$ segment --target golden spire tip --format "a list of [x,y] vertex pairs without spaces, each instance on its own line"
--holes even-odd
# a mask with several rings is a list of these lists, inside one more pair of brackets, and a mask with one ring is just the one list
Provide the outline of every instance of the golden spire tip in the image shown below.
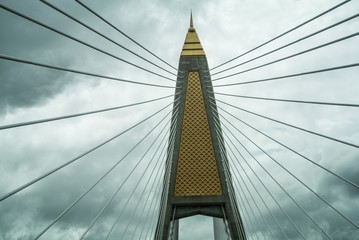
[[205,56],[205,54],[202,47],[199,39],[195,29],[193,26],[193,20],[192,11],[191,9],[190,20],[190,26],[188,30],[183,48],[181,53],[181,57],[184,56],[188,57],[189,56]]
[[192,11],[191,9],[190,20],[190,26],[188,31],[191,32],[195,32],[195,28],[193,26],[193,22]]

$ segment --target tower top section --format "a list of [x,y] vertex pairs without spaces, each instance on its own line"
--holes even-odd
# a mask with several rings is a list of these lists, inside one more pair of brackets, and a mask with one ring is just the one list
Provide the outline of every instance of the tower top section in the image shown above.
[[192,13],[191,11],[190,20],[190,27],[189,27],[181,54],[181,57],[201,56],[205,56],[205,53],[201,44],[199,38],[193,25],[193,20]]

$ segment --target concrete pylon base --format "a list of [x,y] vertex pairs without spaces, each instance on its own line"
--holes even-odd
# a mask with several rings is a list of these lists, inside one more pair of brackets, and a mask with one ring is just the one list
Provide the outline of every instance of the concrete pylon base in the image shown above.
[[230,238],[226,232],[224,220],[220,218],[213,218],[213,222],[214,236],[214,240],[226,240],[230,239]]

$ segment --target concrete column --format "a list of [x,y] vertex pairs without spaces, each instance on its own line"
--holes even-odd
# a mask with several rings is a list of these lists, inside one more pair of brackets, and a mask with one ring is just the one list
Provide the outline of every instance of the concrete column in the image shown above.
[[214,236],[214,240],[227,240],[228,238],[228,236],[225,230],[225,225],[223,219],[219,218],[213,218],[213,222]]
[[173,240],[178,240],[179,234],[179,220],[175,220],[174,224],[173,235]]

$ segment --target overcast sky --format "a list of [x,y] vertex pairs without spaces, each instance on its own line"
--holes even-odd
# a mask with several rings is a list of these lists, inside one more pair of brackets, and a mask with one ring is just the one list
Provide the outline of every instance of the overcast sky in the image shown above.
[[[142,238],[155,227],[161,183],[164,165],[163,150],[167,142],[171,107],[167,107],[154,117],[95,151],[0,203],[0,239],[32,239],[124,156],[160,121],[165,118],[158,127],[104,179],[43,235],[41,239],[77,239],[83,234],[97,214],[140,160],[142,160],[111,203],[87,234],[85,239],[104,239],[124,207],[128,203],[109,239],[121,239],[126,228],[124,239],[130,239],[134,231],[136,240],[143,233]],[[172,65],[177,67],[180,53],[189,25],[189,14],[192,8],[195,27],[207,56],[210,69],[251,49],[342,2],[335,0],[232,0],[214,1],[166,0],[102,1],[87,0],[84,2],[124,32]],[[232,145],[232,141],[281,206],[307,239],[328,239],[278,186],[232,136],[232,132],[238,139],[328,235],[335,239],[359,239],[359,231],[270,159],[228,123],[227,119],[281,164],[344,215],[359,226],[359,190],[317,167],[256,132],[221,110],[223,130],[228,140],[227,148],[240,210],[249,239],[285,239],[272,214],[290,240],[302,238],[282,212]],[[0,126],[5,125],[119,106],[171,95],[175,89],[131,84],[49,69],[0,59]],[[134,107],[63,120],[16,128],[0,130],[0,197],[87,151],[135,124],[174,101],[170,98]],[[52,65],[140,82],[174,87],[175,83],[134,67],[82,45],[0,8],[0,54]],[[214,88],[215,92],[261,97],[359,104],[358,66],[335,71],[259,83]],[[266,101],[216,95],[217,99],[251,111],[347,142],[359,145],[359,113],[357,108]],[[319,164],[359,185],[359,152],[356,148],[296,130],[252,115],[218,102],[217,105]],[[358,63],[359,49],[358,36],[278,63],[213,82],[217,85],[242,82]],[[62,15],[40,1],[30,0],[0,0],[2,4],[121,58],[172,79],[176,77],[134,56]],[[287,35],[220,68],[214,69],[211,73],[239,64],[349,17],[359,12],[359,2],[354,0]],[[355,18],[345,23],[270,55],[212,77],[213,79],[261,65],[355,33],[359,30],[359,20]],[[114,40],[173,73],[176,72],[105,24],[73,0],[50,2]],[[213,239],[211,218],[200,216],[180,221],[180,239]],[[248,175],[270,210],[263,203],[243,171]],[[134,196],[128,200],[135,188]]]

